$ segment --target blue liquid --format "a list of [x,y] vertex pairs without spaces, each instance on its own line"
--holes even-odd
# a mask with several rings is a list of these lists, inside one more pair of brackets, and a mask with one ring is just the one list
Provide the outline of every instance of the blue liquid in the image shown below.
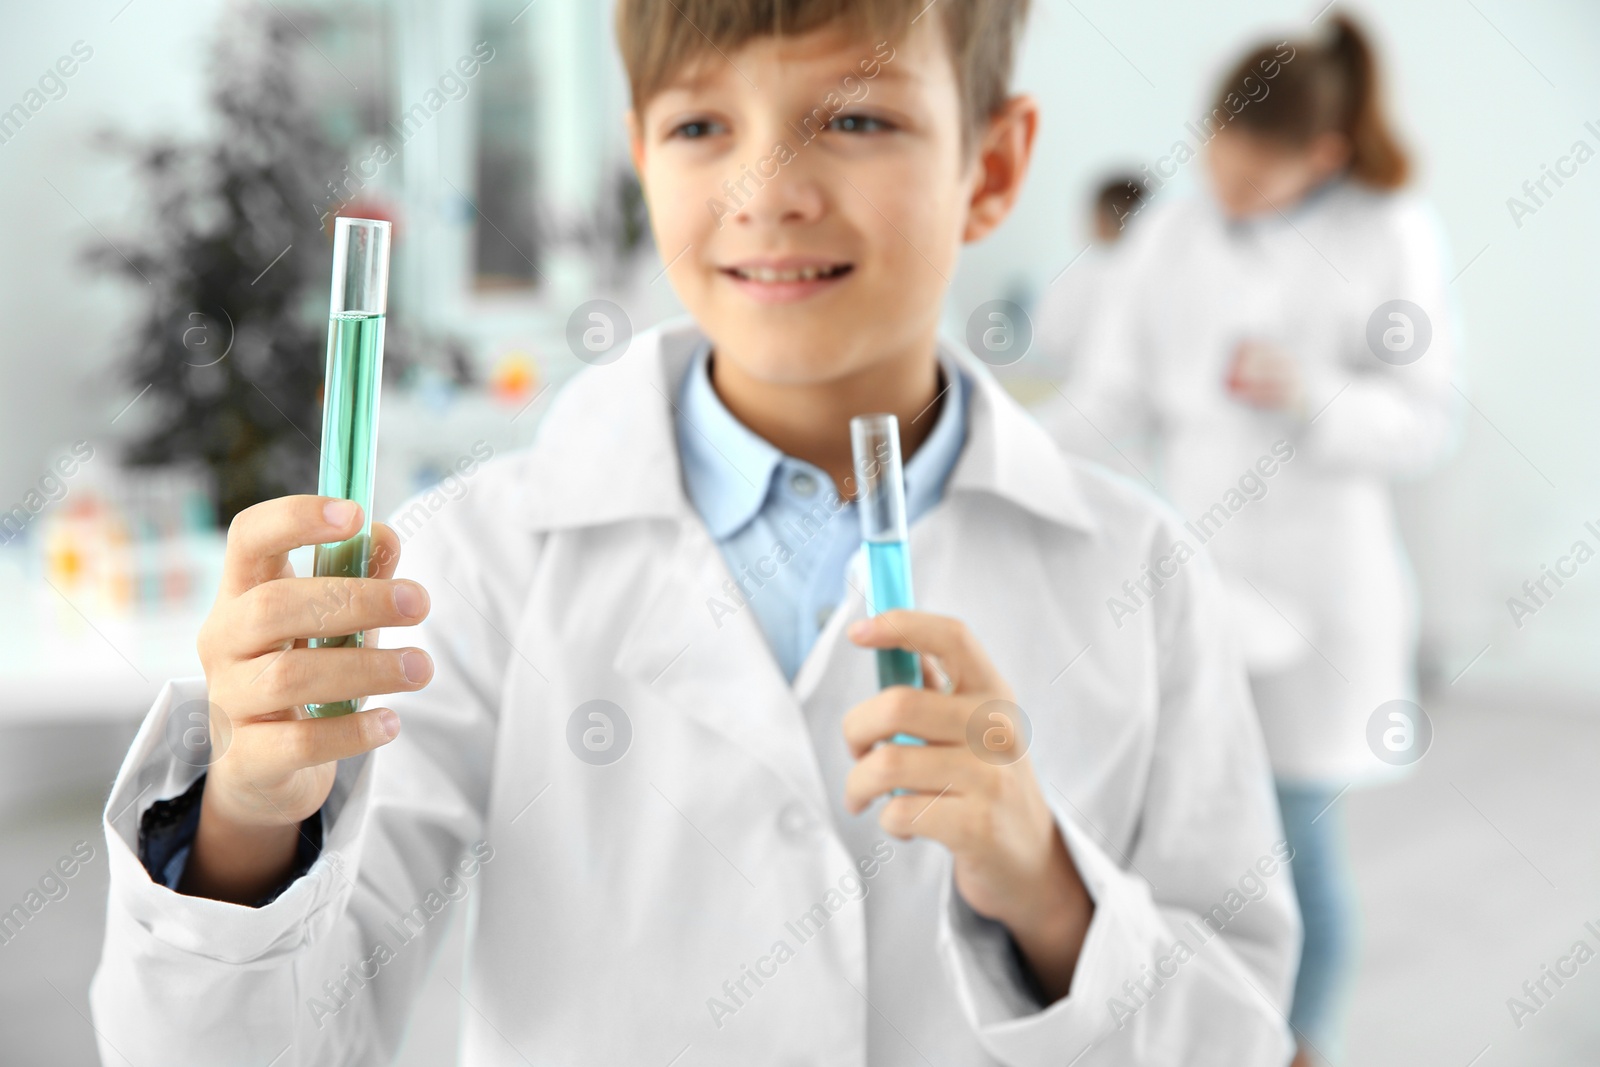
[[[914,607],[908,549],[904,541],[867,541],[871,588],[869,612],[873,616],[893,609],[910,609]],[[907,649],[878,649],[876,653],[880,689],[895,685],[905,685],[920,689],[924,685],[919,655]],[[893,738],[894,743],[923,745],[923,739],[905,733],[896,733]],[[894,789],[894,795],[904,794],[906,790]]]

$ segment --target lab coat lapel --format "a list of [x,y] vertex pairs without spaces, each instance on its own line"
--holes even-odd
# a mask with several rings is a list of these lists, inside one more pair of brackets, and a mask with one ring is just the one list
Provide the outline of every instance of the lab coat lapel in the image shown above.
[[820,807],[824,797],[821,772],[808,737],[800,704],[784,677],[751,610],[746,606],[727,614],[724,584],[730,577],[717,546],[698,519],[685,519],[678,527],[674,544],[661,566],[661,578],[620,641],[612,668],[643,686],[684,716],[727,737],[782,778],[792,790]]
[[967,372],[974,384],[968,414],[967,441],[945,488],[946,501],[972,494],[1000,499],[1051,522],[1092,534],[1099,529],[1079,487],[1079,474],[1046,432],[1005,390],[986,367],[963,347],[945,340],[945,349]]
[[[847,565],[844,595],[828,622],[822,629],[796,674],[793,685],[795,699],[803,706],[808,705],[824,677],[828,675],[836,655],[849,655],[852,651],[865,658],[872,654],[855,646],[843,636],[850,623],[866,616],[864,591],[867,587],[868,575],[864,550],[858,548]],[[837,652],[841,644],[849,646],[844,653]]]

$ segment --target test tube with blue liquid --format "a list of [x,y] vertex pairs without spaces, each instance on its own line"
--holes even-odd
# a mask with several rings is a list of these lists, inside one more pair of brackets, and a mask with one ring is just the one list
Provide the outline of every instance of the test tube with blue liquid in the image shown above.
[[[318,494],[356,501],[362,509],[361,529],[346,541],[317,545],[314,554],[314,576],[368,578],[371,561],[371,522],[391,236],[390,222],[342,217],[335,220],[334,248]],[[329,717],[354,713],[356,700],[306,706],[310,716]],[[310,638],[309,647],[363,647],[364,634]]]
[[[868,614],[874,616],[893,609],[914,608],[909,551],[905,493],[897,416],[890,414],[868,414],[851,419],[852,450],[857,488],[856,503],[870,571],[870,594],[867,598]],[[880,689],[900,684],[922,689],[923,677],[919,655],[913,650],[896,648],[875,650]],[[893,743],[922,745],[923,739],[901,732],[892,736]],[[907,792],[896,788],[895,794]]]

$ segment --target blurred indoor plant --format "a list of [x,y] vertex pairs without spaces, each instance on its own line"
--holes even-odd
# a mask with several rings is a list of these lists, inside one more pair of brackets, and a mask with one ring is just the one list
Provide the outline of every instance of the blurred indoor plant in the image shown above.
[[108,133],[109,146],[132,156],[149,200],[149,226],[138,237],[116,241],[127,257],[102,249],[91,253],[98,263],[150,291],[149,301],[130,339],[121,373],[154,411],[144,411],[124,459],[134,466],[200,461],[211,471],[220,522],[258,501],[287,493],[312,491],[316,484],[330,248],[321,214],[326,182],[345,163],[345,152],[326,135],[296,76],[301,38],[292,24],[269,5],[233,4],[212,56],[210,103],[218,133],[208,142],[184,143],[165,136],[138,144]]

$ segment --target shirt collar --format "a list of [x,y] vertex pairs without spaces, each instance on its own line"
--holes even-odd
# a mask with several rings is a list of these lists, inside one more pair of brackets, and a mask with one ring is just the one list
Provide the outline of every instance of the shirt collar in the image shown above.
[[730,412],[712,387],[709,372],[709,342],[700,344],[684,377],[675,422],[685,492],[715,538],[725,538],[750,521],[760,510],[768,494],[772,476],[784,458],[783,453],[745,426]]
[[[732,535],[756,517],[766,503],[775,473],[785,464],[807,469],[827,483],[828,475],[803,461],[787,456],[738,420],[715,392],[709,372],[710,343],[700,344],[685,374],[674,422],[686,494],[714,537],[720,540]],[[939,361],[944,383],[938,415],[927,437],[905,464],[908,521],[914,519],[936,504],[965,441],[967,382],[954,361],[941,351]]]

